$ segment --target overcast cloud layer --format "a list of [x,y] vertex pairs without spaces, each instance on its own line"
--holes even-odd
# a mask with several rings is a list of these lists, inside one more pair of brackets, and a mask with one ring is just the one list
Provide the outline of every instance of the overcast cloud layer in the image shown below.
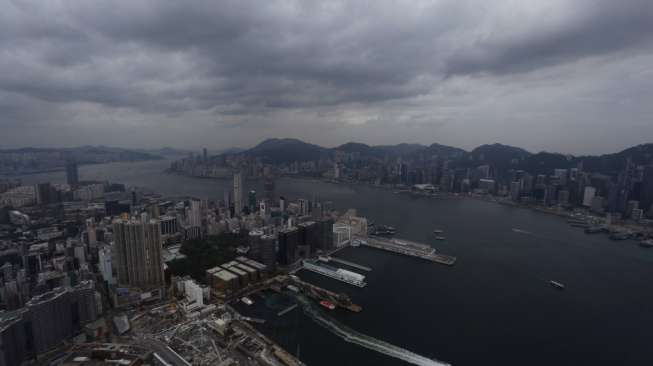
[[252,145],[267,137],[295,137],[330,147],[352,140],[373,144],[407,142],[440,143],[469,148],[485,143],[502,142],[536,151],[543,150],[576,153],[604,153],[653,140],[653,0],[386,1],[317,2],[305,1],[88,1],[0,0],[0,147],[100,144],[130,147],[152,147],[217,148]]

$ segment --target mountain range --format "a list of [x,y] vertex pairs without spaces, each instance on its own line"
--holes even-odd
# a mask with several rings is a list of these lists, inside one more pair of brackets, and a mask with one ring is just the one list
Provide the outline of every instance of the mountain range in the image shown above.
[[260,158],[269,163],[282,164],[297,161],[313,161],[322,158],[332,158],[338,153],[356,154],[362,159],[403,158],[407,160],[423,160],[436,156],[450,161],[454,167],[474,167],[487,164],[499,171],[505,171],[511,169],[520,169],[535,174],[550,174],[555,168],[572,168],[582,163],[584,170],[606,174],[615,174],[623,169],[628,158],[636,165],[653,165],[653,143],[639,145],[614,153],[591,156],[576,156],[565,154],[545,152],[533,153],[521,148],[497,143],[482,145],[470,151],[455,147],[435,143],[431,145],[411,144],[383,145],[373,146],[356,142],[349,142],[334,148],[327,148],[292,138],[274,138],[265,140],[254,147],[231,155]]

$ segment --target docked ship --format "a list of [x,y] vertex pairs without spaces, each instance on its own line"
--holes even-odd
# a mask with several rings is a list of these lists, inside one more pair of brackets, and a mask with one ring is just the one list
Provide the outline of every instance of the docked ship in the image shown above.
[[326,300],[322,300],[318,303],[322,306],[330,310],[334,310],[336,307],[334,304]]
[[552,280],[550,280],[549,283],[554,287],[561,290],[565,289],[565,285],[559,282]]
[[394,227],[386,225],[378,225],[372,224],[370,228],[370,233],[371,235],[382,236],[393,236],[396,234],[396,230]]
[[336,279],[341,281],[358,287],[362,287],[366,286],[365,276],[355,272],[350,271],[340,268],[333,267],[329,265],[323,264],[318,264],[317,262],[309,260],[303,260],[303,268],[322,275]]

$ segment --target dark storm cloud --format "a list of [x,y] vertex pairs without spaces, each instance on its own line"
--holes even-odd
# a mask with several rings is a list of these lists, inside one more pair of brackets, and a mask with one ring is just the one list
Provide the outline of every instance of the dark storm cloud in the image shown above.
[[[168,130],[176,123],[196,127],[201,137],[210,126],[264,126],[258,135],[274,131],[283,134],[289,130],[274,129],[274,124],[294,129],[314,116],[316,124],[383,123],[384,129],[419,119],[420,125],[441,127],[440,121],[469,121],[491,115],[496,110],[476,111],[478,105],[490,106],[497,90],[487,85],[525,85],[516,75],[572,64],[589,56],[600,57],[623,53],[650,54],[653,31],[653,3],[647,0],[617,1],[505,1],[487,2],[453,1],[360,2],[262,1],[0,1],[0,127],[20,126],[21,121],[42,122],[44,128],[57,128],[64,121],[86,127],[93,126],[96,115],[111,115],[111,120],[135,126],[144,121],[162,126],[160,136],[176,137],[178,130]],[[236,139],[248,143],[262,135]],[[545,98],[555,99],[555,91],[547,90]],[[576,85],[589,88],[585,78]],[[517,93],[515,86],[501,92]],[[496,80],[478,74],[498,75]],[[626,85],[621,95],[630,95]],[[397,131],[390,131],[387,137],[395,137]],[[525,120],[541,116],[527,114]]]
[[[650,47],[653,42],[653,2],[646,0],[618,1],[609,0],[593,1],[570,1],[569,18],[567,22],[552,24],[548,27],[526,28],[523,33],[511,34],[491,34],[473,41],[473,45],[454,53],[447,61],[446,69],[447,73],[464,74],[482,71],[505,73],[528,71],[544,66],[568,62],[583,57],[615,52],[642,45]],[[543,17],[549,15],[544,12]]]

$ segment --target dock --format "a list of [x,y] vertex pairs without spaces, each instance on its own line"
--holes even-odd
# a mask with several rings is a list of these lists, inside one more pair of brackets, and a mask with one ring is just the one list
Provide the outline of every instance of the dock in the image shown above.
[[369,237],[363,240],[360,240],[361,244],[365,246],[388,251],[409,256],[415,257],[437,263],[452,266],[456,261],[456,257],[438,253],[436,253],[435,249],[427,245],[402,239],[374,237]]
[[298,304],[294,304],[277,313],[277,316],[280,317],[293,310],[298,307]]
[[370,271],[372,271],[372,268],[355,263],[342,259],[334,257],[328,256],[326,256],[327,263],[332,261],[338,263],[343,264],[350,267],[369,272]]

